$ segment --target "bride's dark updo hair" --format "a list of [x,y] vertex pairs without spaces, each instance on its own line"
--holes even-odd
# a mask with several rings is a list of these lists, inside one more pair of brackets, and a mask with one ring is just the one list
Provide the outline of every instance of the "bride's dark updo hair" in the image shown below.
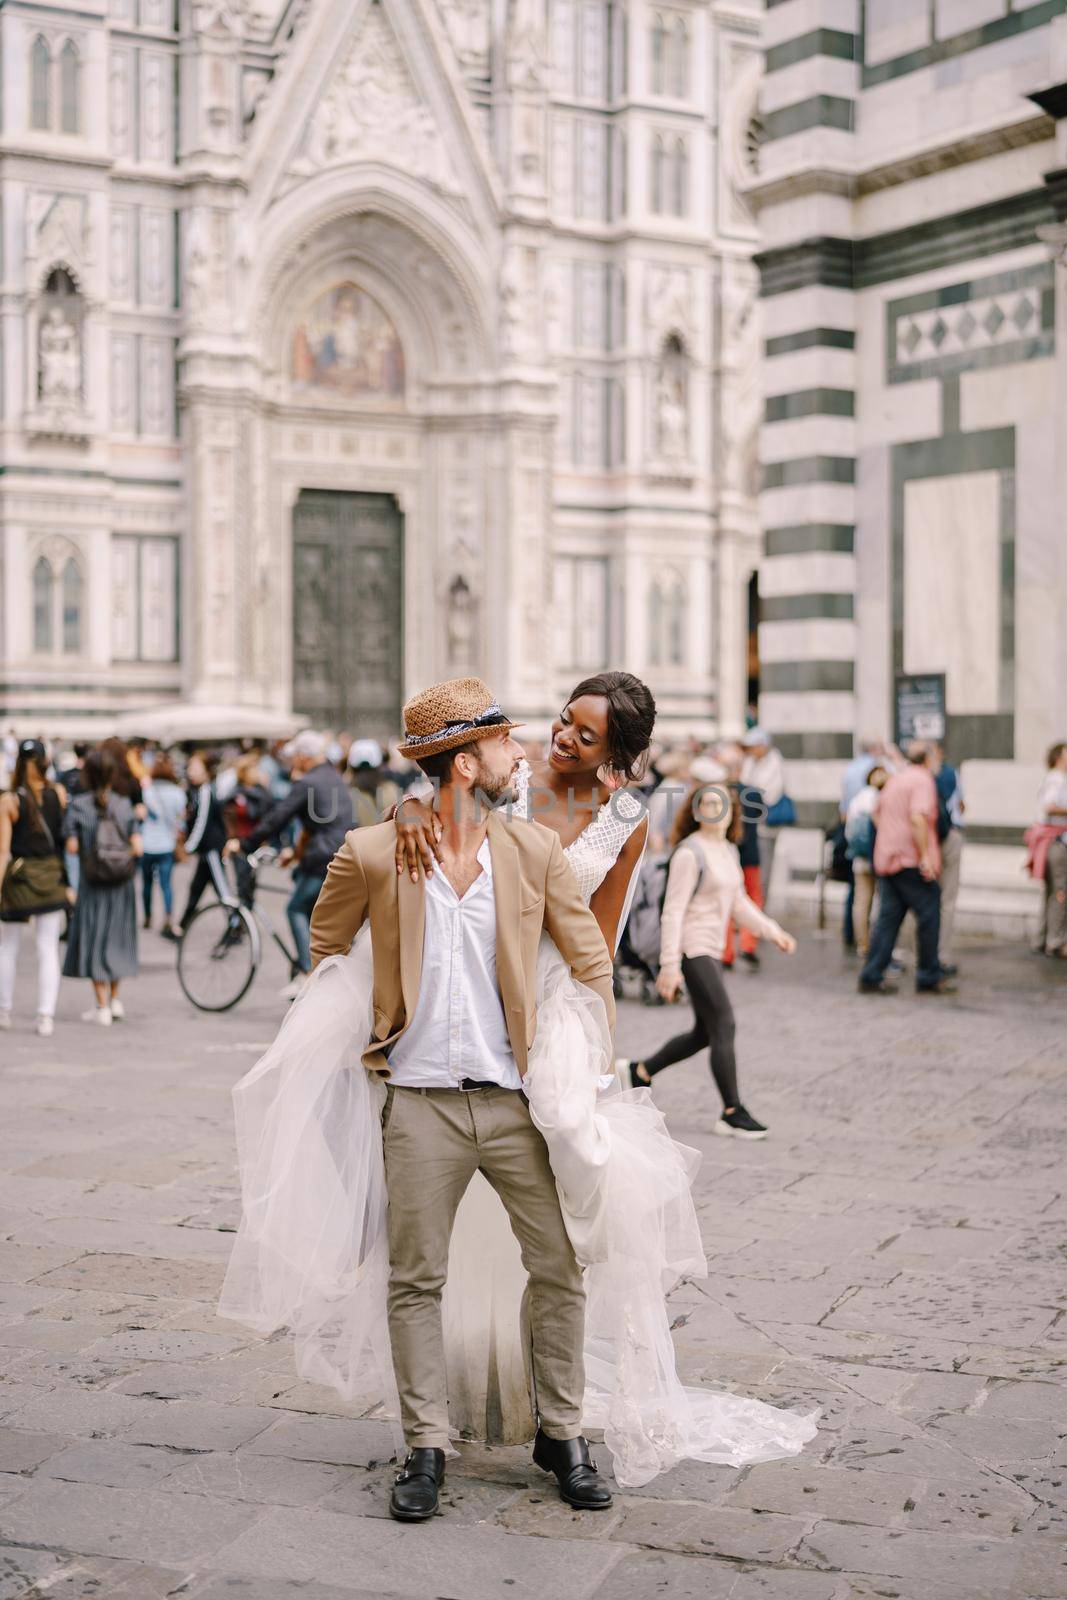
[[634,782],[644,776],[656,715],[655,701],[649,688],[635,676],[623,671],[607,671],[585,679],[572,690],[567,699],[567,705],[585,696],[604,697],[608,702],[607,731],[609,767],[627,782]]

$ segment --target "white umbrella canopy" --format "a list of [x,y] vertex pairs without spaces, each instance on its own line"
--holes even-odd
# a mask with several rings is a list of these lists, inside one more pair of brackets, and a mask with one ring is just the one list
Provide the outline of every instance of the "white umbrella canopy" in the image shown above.
[[191,702],[168,702],[125,713],[115,720],[112,730],[118,737],[127,738],[141,736],[161,743],[246,738],[271,740],[289,737],[307,725],[307,720],[298,714],[257,707]]

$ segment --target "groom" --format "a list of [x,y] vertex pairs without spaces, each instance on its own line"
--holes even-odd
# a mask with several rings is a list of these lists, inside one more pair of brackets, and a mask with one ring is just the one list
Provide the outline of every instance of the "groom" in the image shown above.
[[333,859],[311,921],[312,963],[347,950],[365,920],[370,921],[374,968],[373,1037],[363,1056],[365,1068],[388,1081],[382,1121],[388,1210],[390,1340],[408,1455],[391,1492],[390,1513],[401,1521],[423,1521],[436,1513],[449,1432],[441,1306],[453,1222],[461,1199],[476,1170],[483,1172],[507,1210],[528,1275],[531,1398],[538,1422],[533,1461],[558,1477],[562,1499],[577,1509],[606,1509],[612,1501],[582,1435],[584,1296],[582,1276],[564,1225],[545,1143],[531,1120],[521,1082],[536,1029],[536,966],[541,931],[548,931],[576,978],[600,994],[613,1027],[612,962],[595,919],[584,903],[557,835],[537,823],[509,822],[490,806],[506,798],[524,751],[510,735],[513,727],[480,679],[460,679],[432,686],[403,708],[407,742],[399,748],[440,785],[440,872],[415,880],[397,872],[393,823],[352,830]]

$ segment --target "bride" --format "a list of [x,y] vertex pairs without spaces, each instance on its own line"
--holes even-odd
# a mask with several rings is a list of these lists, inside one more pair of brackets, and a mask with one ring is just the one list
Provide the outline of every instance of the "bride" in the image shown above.
[[[635,1488],[686,1457],[738,1467],[798,1453],[816,1433],[815,1420],[743,1398],[683,1386],[678,1379],[665,1296],[679,1278],[707,1275],[690,1185],[700,1157],[672,1140],[648,1090],[619,1087],[602,1003],[574,980],[546,935],[538,961],[537,1030],[524,1083],[532,1117],[546,1141],[564,1217],[576,1255],[587,1271],[585,1429],[602,1429],[618,1484]],[[290,1326],[301,1376],[331,1385],[367,1412],[397,1415],[384,1303],[388,1272],[380,1130],[381,1088],[359,1064],[370,1028],[371,951],[366,928],[346,955],[323,962],[289,1013],[274,1044],[234,1091],[244,1213],[222,1293],[220,1313],[266,1332]],[[518,772],[512,810],[555,830],[612,951],[626,920],[648,829],[643,803],[623,787],[644,770],[656,712],[650,691],[629,673],[607,672],[579,683],[556,720],[547,758]],[[450,1414],[462,1436],[518,1443],[534,1434],[522,1349],[519,1308],[525,1278],[503,1208],[488,1184],[476,1175],[456,1216],[444,1305]],[[397,821],[397,871],[433,871],[436,840],[433,812],[425,802],[407,800]]]

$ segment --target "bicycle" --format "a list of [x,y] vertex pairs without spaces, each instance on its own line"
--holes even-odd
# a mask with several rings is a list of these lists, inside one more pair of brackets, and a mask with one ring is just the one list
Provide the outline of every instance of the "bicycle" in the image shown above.
[[[220,900],[201,907],[192,918],[178,946],[177,973],[182,992],[198,1010],[220,1012],[234,1008],[249,990],[260,964],[263,950],[261,930],[270,937],[289,963],[291,980],[300,970],[297,954],[279,933],[271,921],[254,906],[250,908],[235,900]],[[277,852],[267,845],[246,857],[250,870],[250,887],[254,892],[260,867],[275,859]]]

